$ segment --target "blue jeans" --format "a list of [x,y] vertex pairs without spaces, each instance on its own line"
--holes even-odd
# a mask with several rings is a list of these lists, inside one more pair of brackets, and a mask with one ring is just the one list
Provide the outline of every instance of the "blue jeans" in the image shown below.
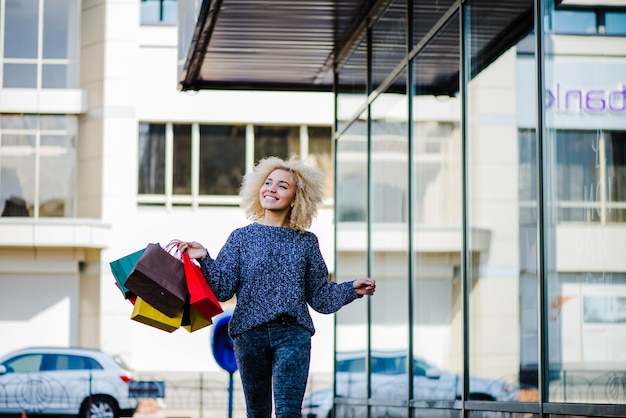
[[311,336],[309,332],[288,317],[267,323],[240,334],[234,338],[234,352],[241,379],[246,402],[247,418],[270,418],[272,410],[272,385],[273,387],[276,418],[301,418],[302,403],[307,383],[310,362]]

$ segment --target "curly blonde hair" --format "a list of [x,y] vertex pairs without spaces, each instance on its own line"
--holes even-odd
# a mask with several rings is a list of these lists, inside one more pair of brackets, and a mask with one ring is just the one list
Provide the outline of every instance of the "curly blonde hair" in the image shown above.
[[318,206],[323,202],[323,192],[325,184],[324,173],[316,168],[307,165],[294,156],[286,160],[272,156],[260,160],[252,172],[247,173],[244,177],[240,191],[241,205],[245,209],[246,215],[249,219],[256,221],[264,217],[265,211],[261,204],[259,194],[260,189],[270,174],[277,169],[288,171],[294,176],[296,187],[295,203],[288,216],[288,227],[300,232],[309,228],[318,212]]

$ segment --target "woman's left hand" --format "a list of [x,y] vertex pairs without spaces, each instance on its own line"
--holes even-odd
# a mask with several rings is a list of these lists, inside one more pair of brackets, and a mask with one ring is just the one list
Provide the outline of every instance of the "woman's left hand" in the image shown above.
[[364,278],[362,279],[358,279],[353,282],[353,286],[358,295],[373,295],[375,291],[376,287],[376,281],[370,278]]

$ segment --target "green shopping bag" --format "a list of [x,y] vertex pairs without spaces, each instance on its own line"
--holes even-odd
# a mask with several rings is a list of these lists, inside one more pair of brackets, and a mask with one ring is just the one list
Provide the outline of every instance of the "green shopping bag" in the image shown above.
[[136,295],[125,286],[126,281],[145,249],[144,247],[140,250],[132,253],[114,261],[110,262],[110,266],[118,287],[122,293],[125,299],[130,299],[135,297]]

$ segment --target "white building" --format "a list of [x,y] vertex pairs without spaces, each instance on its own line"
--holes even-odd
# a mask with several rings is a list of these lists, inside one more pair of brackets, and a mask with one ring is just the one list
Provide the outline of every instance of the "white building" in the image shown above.
[[[167,244],[171,239],[198,240],[215,255],[232,229],[247,223],[235,192],[243,170],[249,170],[264,153],[297,154],[326,169],[332,184],[331,127],[333,120],[332,94],[210,91],[193,94],[177,91],[177,53],[176,2],[161,2],[169,8],[162,17],[149,11],[161,1],[70,1],[52,3],[48,0],[0,0],[0,213],[0,355],[28,345],[86,346],[121,355],[137,371],[220,371],[211,354],[210,327],[191,333],[180,329],[171,334],[130,320],[132,308],[116,287],[109,263],[152,242]],[[314,315],[318,331],[314,339],[312,372],[332,370],[332,316]],[[318,235],[329,269],[333,267],[332,204],[330,197],[311,230]],[[226,173],[223,165],[232,171],[226,183],[212,175],[210,169]]]

